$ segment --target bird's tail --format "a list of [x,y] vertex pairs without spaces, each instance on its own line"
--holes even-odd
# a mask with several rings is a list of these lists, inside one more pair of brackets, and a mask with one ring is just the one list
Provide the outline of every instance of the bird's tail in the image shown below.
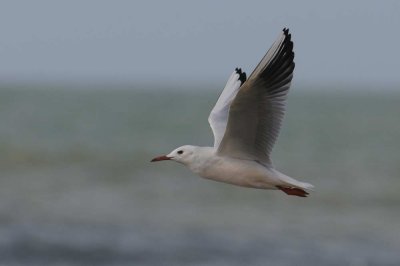
[[314,191],[314,186],[312,184],[304,182],[298,182],[300,187],[303,189],[307,190],[308,191]]
[[307,190],[308,191],[312,191],[314,190],[314,186],[311,184],[304,182],[299,181],[293,178],[286,175],[275,170],[278,175],[280,180],[282,181],[287,185],[291,187],[295,187],[301,189]]
[[282,181],[282,185],[278,185],[277,188],[281,190],[287,194],[302,197],[307,197],[308,193],[308,191],[313,191],[315,187],[311,184],[304,182],[299,181],[295,179],[281,173],[275,170],[278,175],[280,180]]
[[291,182],[290,186],[286,187],[287,186],[277,186],[278,189],[289,195],[301,197],[306,197],[309,195],[308,191],[312,191],[314,187],[314,186],[308,183],[296,181],[297,182]]

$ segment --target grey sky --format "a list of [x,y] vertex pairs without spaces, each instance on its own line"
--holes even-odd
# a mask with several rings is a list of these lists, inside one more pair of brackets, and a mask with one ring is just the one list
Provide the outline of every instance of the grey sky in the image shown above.
[[120,82],[124,83],[147,82],[155,83],[224,82],[234,67],[239,66],[249,73],[264,54],[283,27],[290,27],[295,44],[296,62],[295,78],[297,83],[318,84],[325,82],[360,84],[370,84],[395,85],[400,84],[400,1],[368,1],[364,0],[346,1],[242,1],[102,1],[98,0],[62,1],[0,1],[0,83],[15,82]]

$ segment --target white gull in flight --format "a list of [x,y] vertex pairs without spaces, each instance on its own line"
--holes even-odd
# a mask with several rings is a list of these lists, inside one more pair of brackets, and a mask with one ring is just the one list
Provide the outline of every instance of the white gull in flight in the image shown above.
[[284,29],[279,37],[265,55],[246,81],[246,74],[237,67],[230,77],[216,104],[212,110],[208,119],[214,135],[214,147],[204,147],[185,145],[177,148],[168,154],[154,158],[151,162],[166,160],[171,160],[181,163],[186,166],[193,172],[205,178],[240,186],[254,188],[280,190],[289,195],[305,197],[310,193],[306,192],[313,189],[313,185],[296,180],[274,169],[270,156],[274,144],[278,136],[285,110],[286,99],[293,75],[295,65],[294,60],[293,43],[288,29]]

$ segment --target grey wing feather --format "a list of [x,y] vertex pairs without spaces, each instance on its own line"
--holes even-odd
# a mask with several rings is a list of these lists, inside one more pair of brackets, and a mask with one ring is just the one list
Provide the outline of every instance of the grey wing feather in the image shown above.
[[293,59],[294,59],[293,44],[288,29],[284,29],[281,35],[268,51],[248,79],[241,87],[230,107],[229,112],[229,117],[224,136],[219,146],[217,153],[221,155],[244,159],[255,160],[259,161],[265,164],[271,164],[270,155],[274,144],[279,134],[280,129],[284,114],[287,95],[293,75],[293,71],[295,66]]

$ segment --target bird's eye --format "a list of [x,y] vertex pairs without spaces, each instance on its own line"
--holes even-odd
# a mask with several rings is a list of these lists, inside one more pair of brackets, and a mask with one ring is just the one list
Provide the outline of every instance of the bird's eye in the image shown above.
[[176,153],[181,154],[183,154],[183,152],[184,151],[180,150]]

